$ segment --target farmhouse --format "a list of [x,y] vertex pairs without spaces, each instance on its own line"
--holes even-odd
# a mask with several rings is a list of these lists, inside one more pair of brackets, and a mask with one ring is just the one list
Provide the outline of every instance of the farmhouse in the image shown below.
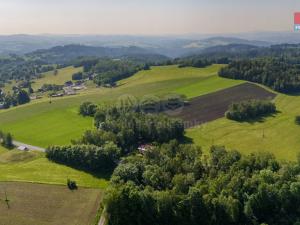
[[71,87],[65,87],[64,90],[65,95],[75,95],[76,94],[75,90]]
[[60,93],[56,94],[52,94],[51,97],[63,97],[65,95],[63,93]]
[[73,85],[73,82],[72,81],[69,81],[65,82],[64,86],[67,87],[69,87]]

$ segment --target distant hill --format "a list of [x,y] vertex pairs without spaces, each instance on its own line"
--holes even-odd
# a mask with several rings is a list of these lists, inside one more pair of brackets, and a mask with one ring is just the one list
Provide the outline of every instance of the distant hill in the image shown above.
[[62,64],[67,63],[79,57],[92,56],[97,57],[120,58],[128,58],[140,60],[144,62],[157,62],[166,60],[170,59],[168,57],[158,54],[156,54],[146,49],[130,46],[132,47],[96,47],[81,45],[68,45],[64,46],[59,46],[48,49],[40,50],[30,53],[25,55],[33,60],[40,60],[49,64]]
[[219,45],[238,44],[246,44],[258,46],[263,46],[268,45],[268,42],[255,41],[250,41],[245,39],[232,37],[215,37],[205,38],[201,36],[197,38],[191,38],[176,36],[146,36],[112,35],[12,35],[8,36],[0,36],[0,55],[11,54],[9,53],[20,54],[24,54],[41,49],[48,49],[57,46],[74,45],[84,45],[94,47],[100,47],[117,48],[134,46],[152,51],[154,53],[171,57],[180,57],[184,55],[195,53],[207,48]]
[[237,53],[244,52],[248,51],[257,50],[260,48],[258,47],[253,45],[243,44],[230,44],[228,45],[223,45],[215,46],[207,48],[202,51],[203,54],[209,54],[218,53],[222,52],[227,54],[230,53]]
[[261,47],[277,44],[282,44],[287,43],[291,44],[300,43],[300,33],[290,32],[261,32],[259,33],[224,34],[220,36],[212,35],[160,36],[144,36],[122,35],[22,35],[14,35],[0,36],[0,55],[6,55],[11,53],[18,54],[26,54],[41,49],[48,49],[56,46],[75,45],[82,45],[94,47],[100,47],[117,48],[134,46],[151,51],[153,53],[175,58],[198,53],[205,49],[216,46],[223,46],[235,44],[251,45]]
[[259,46],[269,46],[270,44],[270,43],[262,41],[258,41],[254,40],[252,41],[244,39],[237,38],[231,37],[214,37],[210,38],[194,42],[190,43],[190,44],[183,47],[188,48],[201,48],[201,49],[210,47],[223,45],[238,44],[248,45]]

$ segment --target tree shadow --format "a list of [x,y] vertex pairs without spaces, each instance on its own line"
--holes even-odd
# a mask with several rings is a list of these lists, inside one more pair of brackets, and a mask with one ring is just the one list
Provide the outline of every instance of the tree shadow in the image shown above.
[[300,125],[300,116],[296,116],[295,120],[295,124],[298,125]]
[[259,123],[263,123],[267,120],[266,119],[271,117],[274,118],[279,114],[283,112],[280,111],[278,110],[274,113],[273,113],[261,116],[254,118],[243,120],[233,120],[231,121],[235,121],[242,124],[243,123],[248,123],[252,125],[252,124]]
[[183,137],[178,141],[182,144],[194,144],[194,140],[192,138],[185,136]]
[[111,169],[104,169],[100,171],[100,169],[98,170],[93,170],[83,167],[70,164],[68,164],[56,161],[50,160],[52,162],[69,167],[70,168],[75,169],[79,171],[87,173],[91,175],[95,178],[100,179],[104,179],[108,181],[110,180],[112,175],[115,168]]

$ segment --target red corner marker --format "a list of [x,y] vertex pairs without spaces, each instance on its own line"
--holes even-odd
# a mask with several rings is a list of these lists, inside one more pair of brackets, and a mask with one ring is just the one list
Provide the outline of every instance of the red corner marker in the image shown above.
[[294,18],[294,24],[300,25],[300,12],[296,12],[298,13],[295,13]]

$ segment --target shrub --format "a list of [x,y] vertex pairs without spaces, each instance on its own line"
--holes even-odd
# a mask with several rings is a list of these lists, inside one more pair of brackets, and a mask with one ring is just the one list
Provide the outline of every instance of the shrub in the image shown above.
[[94,104],[90,102],[85,102],[81,104],[79,109],[79,113],[84,116],[94,116],[97,110],[97,105]]
[[67,181],[67,185],[70,190],[77,190],[78,188],[76,181],[75,181],[68,179]]
[[81,72],[79,72],[72,75],[72,80],[82,80],[83,78],[83,73]]
[[11,134],[9,133],[5,133],[1,131],[0,132],[0,144],[5,147],[9,149],[12,149],[14,147],[13,143],[13,139]]
[[296,116],[295,120],[296,124],[300,125],[300,116]]

